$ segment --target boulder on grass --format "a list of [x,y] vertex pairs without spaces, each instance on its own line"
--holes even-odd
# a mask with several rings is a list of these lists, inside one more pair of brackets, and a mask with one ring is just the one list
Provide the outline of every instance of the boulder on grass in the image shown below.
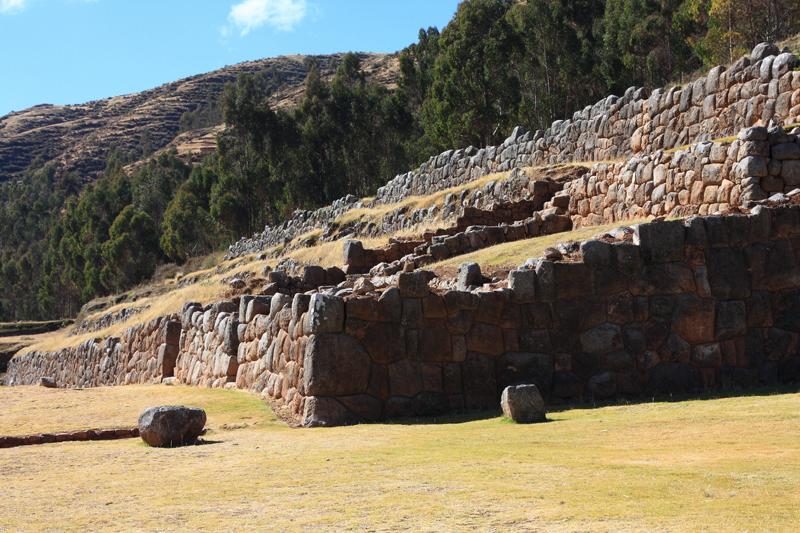
[[57,385],[55,379],[51,377],[40,377],[39,384],[41,387],[48,388],[57,388]]
[[161,406],[147,409],[141,415],[138,422],[140,437],[149,445],[155,447],[171,447],[194,443],[202,433],[206,422],[206,412],[201,409],[178,406]]
[[526,423],[545,422],[546,416],[544,401],[536,385],[530,384],[525,385],[509,386],[504,389],[501,399],[501,406],[504,415],[509,418],[518,423]]

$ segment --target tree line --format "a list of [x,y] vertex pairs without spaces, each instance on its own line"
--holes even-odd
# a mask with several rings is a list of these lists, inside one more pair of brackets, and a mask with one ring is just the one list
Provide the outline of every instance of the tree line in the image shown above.
[[400,73],[397,87],[389,88],[368,81],[356,54],[347,54],[332,80],[324,80],[312,59],[308,59],[304,94],[296,109],[274,110],[265,102],[278,81],[269,73],[242,76],[227,86],[220,98],[199,104],[197,111],[182,118],[182,129],[226,123],[216,153],[198,165],[187,165],[170,152],[160,155],[128,174],[123,169],[123,159],[112,155],[102,178],[85,187],[75,174],[57,177],[53,166],[34,165],[23,180],[0,185],[0,320],[73,316],[82,304],[95,296],[121,291],[151,277],[158,265],[207,254],[286,218],[296,208],[315,208],[349,193],[367,197],[391,177],[448,148],[498,144],[516,124],[540,129],[609,94],[619,94],[632,85],[656,87],[705,67],[732,61],[762,40],[778,41],[800,30],[800,3],[793,0],[468,0],[461,3],[450,23],[442,30],[427,28],[399,55]]

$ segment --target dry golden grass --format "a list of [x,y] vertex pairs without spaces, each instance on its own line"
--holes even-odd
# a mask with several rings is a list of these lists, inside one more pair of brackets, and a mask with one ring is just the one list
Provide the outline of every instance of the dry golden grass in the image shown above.
[[[550,414],[551,423],[528,426],[515,425],[496,417],[482,419],[452,418],[433,424],[381,424],[317,430],[293,430],[280,425],[254,396],[234,391],[149,386],[125,388],[54,392],[37,389],[0,389],[1,428],[29,425],[53,430],[90,425],[116,425],[135,420],[143,406],[161,403],[190,403],[207,409],[213,444],[169,450],[149,449],[136,440],[55,444],[0,451],[2,505],[0,509],[0,531],[69,530],[234,530],[509,531],[791,531],[800,519],[800,394],[789,394],[567,410]],[[15,401],[10,418],[5,415],[10,401]]]
[[618,158],[614,159],[596,160],[586,161],[582,161],[572,162],[564,164],[558,166],[576,166],[589,169],[592,169],[593,166],[599,164],[608,164],[608,165],[625,162],[628,159],[624,158]]
[[267,405],[256,396],[238,391],[212,390],[195,387],[160,386],[103,387],[78,390],[70,389],[48,389],[40,387],[0,387],[0,403],[3,415],[0,419],[0,435],[25,435],[43,432],[68,431],[92,428],[119,427],[131,427],[136,425],[139,412],[154,405],[184,404],[208,409],[208,427],[219,429],[224,424],[240,424],[249,419],[248,425],[272,424],[282,426]]
[[391,204],[383,204],[373,207],[367,207],[350,210],[334,221],[340,225],[361,221],[374,222],[380,222],[386,214],[401,208],[406,208],[410,211],[423,208],[427,208],[437,205],[443,205],[444,200],[450,193],[458,195],[466,190],[472,190],[480,188],[490,182],[508,178],[509,172],[490,174],[464,184],[422,196],[411,196],[397,203]]
[[589,226],[570,231],[501,244],[486,248],[467,254],[455,257],[433,264],[426,268],[435,270],[456,267],[465,262],[475,262],[486,268],[497,268],[501,267],[510,268],[518,267],[528,259],[542,256],[546,248],[551,247],[563,242],[587,240],[598,234],[623,226],[646,222],[646,218],[595,226]]
[[[737,138],[737,136],[733,135],[732,136],[728,136],[716,138],[707,142],[720,143],[730,143],[734,142]],[[698,142],[683,145],[664,150],[665,153],[673,153],[685,150],[691,147]]]

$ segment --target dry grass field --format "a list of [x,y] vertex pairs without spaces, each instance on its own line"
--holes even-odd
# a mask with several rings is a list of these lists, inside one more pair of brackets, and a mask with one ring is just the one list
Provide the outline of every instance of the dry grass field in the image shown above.
[[141,386],[73,391],[0,387],[0,434],[133,424],[144,406],[177,403],[204,407],[209,414],[209,444],[177,449],[150,449],[137,440],[56,444],[0,450],[0,531],[82,530],[151,531],[192,530],[557,531],[791,531],[800,521],[800,393],[565,410],[551,413],[549,423],[529,426],[514,425],[492,414],[406,424],[400,423],[311,430],[291,429],[281,424],[257,397],[243,392],[158,386]]
[[466,262],[476,262],[483,268],[489,270],[499,268],[515,268],[521,265],[529,258],[534,258],[542,256],[547,248],[571,241],[582,241],[590,239],[599,234],[624,226],[630,226],[648,221],[644,219],[634,219],[628,221],[611,223],[603,225],[582,227],[571,231],[553,234],[495,245],[471,253],[453,257],[426,267],[436,271],[450,271]]

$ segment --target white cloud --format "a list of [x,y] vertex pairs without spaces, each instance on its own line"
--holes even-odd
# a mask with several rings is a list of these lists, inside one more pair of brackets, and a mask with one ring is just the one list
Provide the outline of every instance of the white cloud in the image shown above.
[[28,0],[0,0],[0,13],[12,13],[20,11],[28,4]]
[[[232,6],[228,16],[229,24],[237,28],[242,36],[246,35],[253,30],[265,25],[281,31],[290,31],[307,16],[308,8],[306,0],[244,0]],[[229,28],[223,28],[223,36],[227,35]],[[1,1],[23,1],[21,0],[0,0]]]

